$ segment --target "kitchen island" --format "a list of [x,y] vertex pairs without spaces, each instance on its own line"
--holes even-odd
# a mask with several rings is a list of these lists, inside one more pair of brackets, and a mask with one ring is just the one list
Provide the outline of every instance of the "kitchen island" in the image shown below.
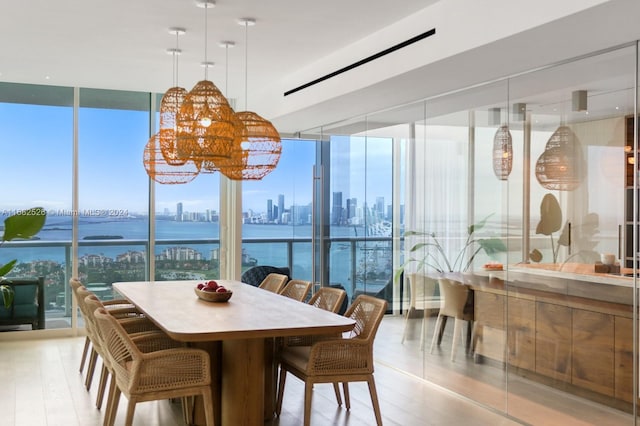
[[478,361],[488,359],[498,361],[515,373],[584,396],[619,407],[631,402],[633,390],[633,277],[623,275],[633,271],[623,269],[621,274],[596,273],[592,264],[533,264],[509,266],[505,271],[481,271],[462,275],[459,280],[474,289],[474,328],[472,348]]

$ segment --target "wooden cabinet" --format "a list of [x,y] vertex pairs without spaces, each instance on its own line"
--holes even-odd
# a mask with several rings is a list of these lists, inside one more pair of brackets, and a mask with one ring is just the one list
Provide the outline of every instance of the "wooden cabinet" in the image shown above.
[[579,387],[584,388],[609,396],[614,396],[614,316],[606,314],[579,309],[572,309],[572,333],[571,337],[572,347],[572,366],[571,383]]
[[564,382],[571,382],[571,341],[572,329],[571,325],[572,317],[570,308],[562,305],[540,302],[536,302],[535,367],[536,373]]
[[516,367],[534,371],[535,367],[536,337],[535,338],[536,322],[536,310],[534,301],[515,297],[508,297],[507,322],[507,335],[508,357],[509,364]]
[[614,324],[615,331],[614,336],[614,392],[615,398],[623,400],[627,402],[632,402],[633,398],[633,326],[633,322],[631,318],[619,317],[615,317]]

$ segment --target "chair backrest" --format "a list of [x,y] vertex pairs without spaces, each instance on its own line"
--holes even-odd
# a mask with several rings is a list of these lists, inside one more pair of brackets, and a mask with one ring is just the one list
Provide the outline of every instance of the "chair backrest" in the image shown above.
[[305,300],[310,290],[312,285],[310,281],[298,280],[290,280],[284,287],[280,293],[282,295],[293,299],[301,302]]
[[71,287],[74,294],[75,295],[77,291],[78,288],[84,285],[76,278],[71,278],[69,281],[69,283]]
[[277,267],[265,265],[258,265],[250,268],[243,273],[240,280],[244,283],[252,285],[256,287],[260,285],[267,275],[271,273],[275,273],[285,275],[289,278],[290,276],[290,271],[288,267]]
[[318,308],[332,312],[337,313],[346,297],[346,291],[337,288],[327,287],[321,287],[311,298],[308,303]]
[[357,322],[350,333],[350,337],[364,340],[372,344],[379,325],[386,311],[388,301],[367,295],[359,295],[345,313],[345,317],[349,317]]
[[285,285],[288,279],[287,275],[272,273],[265,278],[259,286],[259,288],[276,293],[279,293]]
[[117,381],[120,386],[125,386],[128,390],[131,386],[130,375],[132,371],[134,375],[138,370],[137,365],[142,358],[142,354],[133,342],[122,326],[118,322],[105,308],[98,308],[93,314],[98,327],[104,351],[109,358],[111,366],[115,371],[115,376]]
[[469,291],[469,287],[463,284],[453,280],[445,278],[440,278],[438,281],[441,297],[440,314],[460,319],[466,319],[467,316],[464,309],[468,299]]
[[438,308],[441,297],[437,293],[438,283],[436,279],[417,273],[408,274],[410,290],[410,308],[418,309],[433,308]]

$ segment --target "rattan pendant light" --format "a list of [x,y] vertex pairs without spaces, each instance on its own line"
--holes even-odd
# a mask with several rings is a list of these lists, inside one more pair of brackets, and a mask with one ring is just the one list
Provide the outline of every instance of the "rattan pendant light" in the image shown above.
[[[274,170],[279,161],[282,148],[280,136],[274,126],[269,121],[250,111],[236,112],[236,116],[242,124],[241,129],[241,151],[235,153],[235,159],[230,160],[231,164],[235,163],[235,167],[223,167],[219,170],[228,178],[234,180],[260,180]],[[245,26],[245,108],[247,108],[248,76],[248,27],[256,24],[253,18],[244,18],[239,20],[239,24]]]
[[233,112],[226,99],[214,83],[208,80],[208,69],[213,64],[207,61],[207,21],[208,9],[215,6],[214,1],[206,0],[200,4],[205,10],[205,60],[203,64],[205,71],[205,78],[196,84],[190,92],[186,95],[177,115],[177,149],[179,157],[187,156],[196,161],[215,161],[222,158],[229,158],[231,154],[231,144],[235,136],[232,131]]
[[181,165],[170,165],[165,159],[160,148],[160,135],[162,130],[151,137],[145,146],[143,154],[143,164],[148,175],[156,182],[162,184],[184,184],[189,182],[196,178],[200,171],[200,163],[190,159]]
[[513,157],[512,137],[507,125],[503,125],[499,127],[494,136],[493,147],[493,166],[494,174],[501,180],[506,180],[510,174],[512,169]]
[[560,125],[548,140],[544,151],[537,160],[535,171],[536,177],[539,182],[544,188],[552,190],[569,191],[576,189],[581,183],[584,171],[584,162],[579,141],[571,129],[565,125]]
[[173,59],[173,86],[165,92],[161,101],[160,108],[160,137],[159,142],[161,151],[164,158],[168,164],[177,166],[185,164],[189,160],[189,156],[180,156],[177,149],[177,115],[182,104],[187,94],[187,89],[178,86],[178,58],[181,52],[178,46],[178,40],[179,36],[185,34],[184,28],[170,28],[169,33],[176,36],[176,47],[173,49],[168,49],[167,53],[171,54]]

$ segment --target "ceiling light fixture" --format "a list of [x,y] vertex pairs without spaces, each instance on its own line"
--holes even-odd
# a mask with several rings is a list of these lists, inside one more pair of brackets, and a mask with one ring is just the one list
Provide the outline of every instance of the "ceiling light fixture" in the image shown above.
[[494,173],[499,180],[506,180],[510,174],[512,169],[513,159],[512,136],[507,125],[505,124],[499,127],[494,136],[493,149],[493,167]]
[[575,189],[580,185],[584,171],[583,159],[579,141],[572,130],[568,126],[561,124],[548,140],[544,151],[537,160],[535,170],[536,178],[543,187],[551,190],[570,191]]
[[252,18],[242,18],[237,22],[245,28],[245,111],[236,113],[237,118],[242,122],[241,147],[242,151],[235,159],[236,167],[222,168],[221,172],[231,180],[260,180],[273,171],[279,162],[282,148],[280,136],[272,123],[255,113],[248,110],[248,28],[255,25],[256,21]]

